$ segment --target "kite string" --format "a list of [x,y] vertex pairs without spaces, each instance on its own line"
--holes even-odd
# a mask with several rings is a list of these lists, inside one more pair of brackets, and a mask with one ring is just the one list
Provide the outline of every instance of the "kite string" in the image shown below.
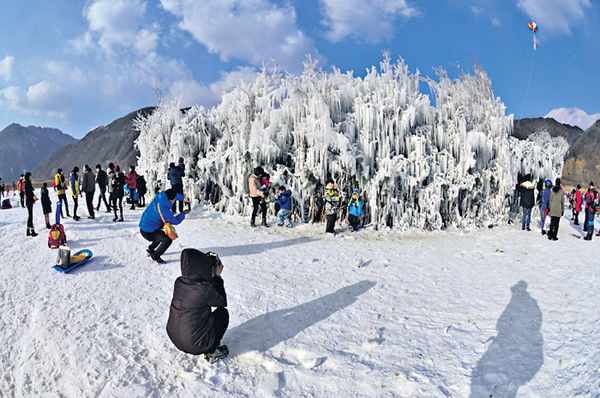
[[520,112],[521,118],[523,114],[523,109],[527,101],[531,82],[533,73],[534,65],[534,60],[535,52],[534,50],[531,54],[529,76],[528,76],[526,88],[521,107]]

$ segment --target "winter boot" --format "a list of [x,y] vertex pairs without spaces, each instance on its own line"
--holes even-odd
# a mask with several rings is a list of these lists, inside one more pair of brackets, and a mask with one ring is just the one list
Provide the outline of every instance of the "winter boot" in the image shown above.
[[223,358],[224,358],[229,355],[229,350],[227,346],[226,345],[222,345],[218,347],[217,347],[213,353],[206,353],[204,356],[206,360],[207,361],[212,364]]
[[51,227],[50,223],[46,223],[46,227],[47,229],[51,229]]
[[264,227],[269,227],[266,220],[266,217],[264,217],[263,216],[261,225]]
[[35,237],[39,235],[35,232],[34,228],[31,228],[31,236],[34,237]]
[[26,236],[30,236],[31,234],[30,229],[31,228],[27,227],[27,231]]
[[251,219],[250,226],[252,227],[256,227],[255,220],[255,219],[253,216]]

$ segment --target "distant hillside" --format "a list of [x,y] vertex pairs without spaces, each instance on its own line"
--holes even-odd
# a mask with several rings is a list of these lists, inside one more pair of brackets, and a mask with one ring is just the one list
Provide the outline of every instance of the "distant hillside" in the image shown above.
[[76,139],[64,133],[57,129],[32,126],[25,127],[15,123],[13,123],[0,132],[0,177],[5,181],[16,180],[23,173],[30,170],[43,159],[53,152],[66,145],[76,143]]
[[122,169],[127,170],[130,165],[136,165],[139,152],[135,149],[133,143],[140,133],[132,127],[132,122],[140,113],[144,115],[150,114],[155,107],[147,107],[131,113],[105,126],[98,127],[91,131],[82,139],[78,142],[60,149],[44,159],[35,167],[33,173],[36,178],[51,178],[55,173],[57,168],[62,168],[66,176],[75,165],[82,169],[83,164],[88,164],[91,168],[100,163],[105,170],[109,162],[120,165]]
[[594,181],[597,185],[600,180],[600,120],[585,131],[578,127],[566,124],[562,124],[551,118],[534,118],[530,119],[521,119],[515,121],[513,135],[520,139],[524,139],[534,132],[542,131],[546,131],[552,136],[561,136],[565,138],[570,146],[569,150],[566,157],[563,172],[563,182],[570,185],[580,184],[585,187],[590,181]]

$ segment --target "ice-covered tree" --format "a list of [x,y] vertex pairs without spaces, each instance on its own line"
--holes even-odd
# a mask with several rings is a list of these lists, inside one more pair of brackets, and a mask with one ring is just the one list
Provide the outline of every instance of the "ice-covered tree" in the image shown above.
[[[202,200],[229,214],[247,214],[250,207],[247,181],[253,167],[261,165],[271,174],[274,185],[284,184],[292,190],[295,201],[294,214],[297,220],[320,220],[322,185],[330,176],[347,197],[353,189],[359,189],[365,203],[364,220],[375,228],[387,226],[402,230],[410,228],[439,229],[449,226],[464,227],[505,221],[508,213],[507,200],[513,191],[517,173],[528,172],[536,176],[553,177],[559,175],[567,147],[565,141],[540,134],[522,142],[510,137],[514,117],[506,114],[506,107],[493,93],[490,79],[482,69],[475,66],[473,75],[465,73],[453,80],[442,70],[438,71],[436,80],[422,78],[419,73],[410,73],[402,60],[393,64],[386,54],[379,68],[371,67],[363,79],[336,69],[328,73],[321,70],[309,59],[301,76],[287,75],[264,68],[253,83],[240,86],[224,94],[220,105],[209,110],[195,107],[182,111],[177,100],[164,100],[154,113],[135,121],[140,134],[136,144],[140,151],[138,169],[145,174],[150,187],[163,188],[167,186],[166,175],[169,163],[182,156],[187,165],[187,173],[184,183],[186,194],[196,200]],[[434,102],[420,89],[427,83]]]

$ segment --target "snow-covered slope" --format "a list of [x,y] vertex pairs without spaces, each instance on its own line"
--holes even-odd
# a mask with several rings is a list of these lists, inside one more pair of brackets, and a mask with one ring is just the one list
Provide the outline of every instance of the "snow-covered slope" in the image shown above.
[[[450,226],[465,227],[507,221],[507,196],[512,193],[518,172],[531,172],[534,177],[553,178],[560,175],[568,146],[562,138],[520,141],[510,137],[513,117],[505,114],[505,106],[493,93],[490,80],[480,68],[453,81],[441,70],[437,81],[421,78],[418,72],[412,75],[402,60],[395,64],[386,56],[379,69],[374,67],[362,78],[336,70],[326,74],[309,61],[300,77],[263,70],[254,83],[238,87],[223,96],[221,104],[215,109],[192,108],[181,113],[178,100],[166,101],[151,115],[138,119],[137,124],[140,134],[136,144],[140,150],[139,169],[152,187],[165,188],[168,165],[183,155],[188,171],[183,186],[192,199],[210,199],[217,209],[229,214],[247,214],[249,206],[247,180],[253,168],[261,163],[272,176],[272,182],[292,189],[295,201],[294,214],[301,221],[320,219],[322,205],[320,198],[325,180],[331,176],[347,200],[353,189],[359,189],[365,201],[365,220],[376,228],[388,226],[401,230],[415,229],[441,229]],[[435,104],[419,88],[425,82],[429,85]]]
[[[599,273],[592,260],[600,257],[599,241],[585,242],[564,217],[555,243],[543,238],[536,229],[529,233],[511,226],[426,233],[344,232],[336,237],[324,236],[322,224],[303,224],[290,229],[248,227],[246,218],[197,211],[177,228],[180,236],[164,256],[168,263],[158,266],[143,256],[146,245],[138,230],[139,211],[126,211],[124,223],[113,223],[110,215],[101,213],[96,220],[64,221],[71,249],[89,248],[95,253],[93,261],[65,276],[51,268],[57,252],[47,249],[40,204],[35,207],[35,224],[41,235],[36,238],[25,237],[25,209],[0,210],[0,395],[4,397],[216,397],[300,397],[502,397],[509,396],[526,397],[597,397],[600,392]],[[225,265],[224,277],[232,320],[223,342],[231,348],[230,358],[213,365],[175,349],[165,331],[174,280],[180,275],[178,256],[184,247],[218,251]]]

